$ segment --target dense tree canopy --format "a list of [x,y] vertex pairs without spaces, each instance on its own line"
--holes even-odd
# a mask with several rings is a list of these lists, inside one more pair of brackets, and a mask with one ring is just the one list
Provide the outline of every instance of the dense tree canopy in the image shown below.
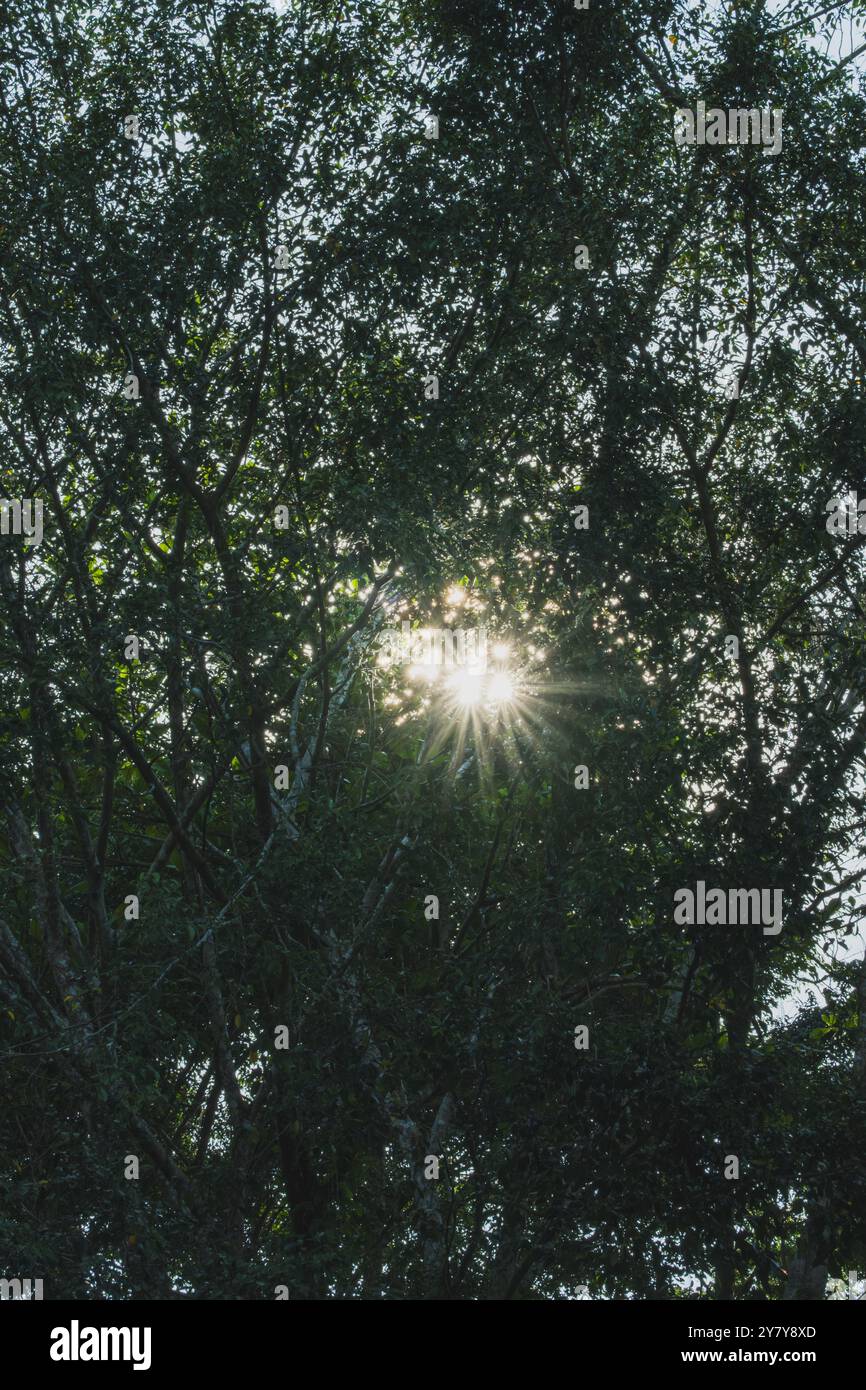
[[[730,4],[540,0],[124,0],[4,0],[0,41],[0,416],[3,498],[43,505],[42,534],[0,536],[0,842],[4,887],[0,916],[0,1273],[43,1276],[46,1298],[329,1299],[800,1298],[866,1263],[866,984],[858,934],[865,755],[863,535],[827,529],[829,502],[866,486],[865,100],[856,49],[863,4]],[[783,148],[677,143],[674,112],[709,107],[781,110]],[[677,921],[675,893],[709,887],[782,890],[782,929]],[[382,638],[402,626],[487,631],[487,673],[408,665]]]

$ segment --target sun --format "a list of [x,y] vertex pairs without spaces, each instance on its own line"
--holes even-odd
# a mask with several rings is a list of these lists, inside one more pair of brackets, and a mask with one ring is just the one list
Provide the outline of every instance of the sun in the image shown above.
[[457,670],[450,678],[448,684],[457,704],[465,709],[473,709],[482,706],[498,707],[513,702],[516,693],[514,681],[507,673],[501,670],[489,673],[470,668]]
[[423,748],[425,758],[439,757],[450,746],[449,769],[461,779],[471,767],[483,786],[493,785],[494,776],[500,777],[503,764],[516,775],[525,759],[527,746],[539,737],[544,727],[544,703],[538,694],[537,676],[524,659],[519,661],[513,643],[497,642],[492,652],[484,649],[478,659],[455,665],[434,664],[429,671],[419,669],[411,674],[423,690],[422,703],[432,719]]

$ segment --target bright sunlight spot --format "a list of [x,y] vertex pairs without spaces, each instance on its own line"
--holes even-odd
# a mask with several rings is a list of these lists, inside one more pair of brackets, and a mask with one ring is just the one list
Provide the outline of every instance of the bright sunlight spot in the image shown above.
[[459,704],[468,707],[476,706],[482,701],[484,693],[484,682],[483,677],[479,672],[468,669],[455,671],[449,682]]
[[498,672],[489,680],[487,695],[488,699],[497,704],[510,702],[514,697],[515,691],[514,684],[510,677],[504,672]]
[[483,705],[501,705],[511,702],[515,697],[515,685],[510,676],[501,670],[489,675],[470,668],[456,671],[450,678],[448,683],[456,698],[457,703],[465,708],[472,708]]

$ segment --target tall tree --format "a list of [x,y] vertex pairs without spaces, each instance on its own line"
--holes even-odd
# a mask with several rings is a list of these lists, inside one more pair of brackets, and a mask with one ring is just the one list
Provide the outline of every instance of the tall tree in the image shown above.
[[[566,3],[172,0],[31,5],[3,4],[0,170],[0,421],[5,449],[2,614],[0,1029],[7,1097],[0,1115],[0,1267],[44,1278],[46,1297],[467,1299],[812,1297],[865,1258],[866,985],[858,934],[864,753],[863,533],[828,528],[828,504],[865,486],[862,91],[850,27],[860,0],[814,15],[808,4]],[[676,115],[704,110],[781,112],[782,145],[679,143]],[[683,920],[676,903],[699,888],[783,895],[780,924]],[[437,629],[445,662],[426,661],[421,630]],[[465,664],[486,639],[487,669]]]

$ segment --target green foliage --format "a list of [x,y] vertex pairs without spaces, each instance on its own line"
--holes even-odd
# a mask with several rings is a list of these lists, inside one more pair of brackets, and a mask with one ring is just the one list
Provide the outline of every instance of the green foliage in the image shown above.
[[[862,544],[826,532],[826,503],[865,484],[862,96],[851,64],[836,71],[812,36],[837,33],[838,13],[814,20],[798,0],[778,19],[760,5],[486,3],[146,3],[40,6],[5,4],[0,157],[0,491],[45,501],[42,544],[0,537],[0,782],[5,890],[0,919],[0,1273],[44,1278],[47,1297],[261,1299],[286,1283],[293,1298],[552,1299],[571,1296],[780,1298],[866,1262],[866,1047],[857,899],[864,749]],[[485,626],[507,648],[514,698],[463,708],[448,687],[379,660],[382,628]],[[785,109],[783,151],[673,144],[672,111],[695,101]],[[673,892],[696,882],[784,890],[784,931],[674,925]],[[732,362],[743,378],[737,402],[718,383]],[[438,1181],[422,1176],[427,1153],[443,1158]],[[140,1180],[124,1179],[125,1155],[141,1158]],[[740,1180],[725,1181],[725,1155],[740,1157]]]

